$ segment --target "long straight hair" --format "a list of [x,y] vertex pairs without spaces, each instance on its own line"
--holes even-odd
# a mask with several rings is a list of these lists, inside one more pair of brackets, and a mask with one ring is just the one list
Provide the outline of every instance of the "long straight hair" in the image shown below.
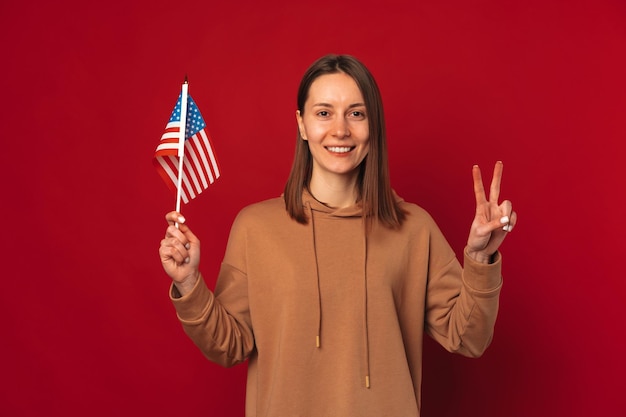
[[[352,56],[331,54],[320,58],[311,65],[305,73],[298,88],[297,106],[302,116],[312,83],[319,77],[328,74],[345,73],[354,79],[363,96],[368,117],[370,151],[360,165],[357,180],[357,195],[362,205],[364,222],[369,226],[375,220],[390,228],[398,228],[405,218],[405,212],[397,205],[391,188],[389,174],[385,124],[382,100],[377,83],[367,68],[358,60]],[[284,196],[288,213],[293,219],[304,224],[308,222],[302,199],[302,193],[310,183],[313,166],[313,162],[308,142],[303,139],[298,128],[296,140],[296,148],[292,168],[284,190]]]

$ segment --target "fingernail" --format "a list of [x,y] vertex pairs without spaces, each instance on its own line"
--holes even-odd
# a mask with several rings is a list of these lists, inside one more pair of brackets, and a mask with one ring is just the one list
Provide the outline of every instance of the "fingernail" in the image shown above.
[[189,250],[190,248],[190,243],[186,243],[188,244],[185,244],[185,248]]
[[511,232],[513,227],[511,226],[513,225],[508,224],[503,227],[503,230],[507,232]]
[[184,262],[187,263],[191,262],[190,261],[190,258],[188,257],[186,258],[185,258]]
[[185,218],[183,216],[179,216],[178,219],[178,223],[183,223],[185,222]]
[[509,223],[509,217],[507,216],[503,216],[500,220],[500,221],[502,224],[506,224]]

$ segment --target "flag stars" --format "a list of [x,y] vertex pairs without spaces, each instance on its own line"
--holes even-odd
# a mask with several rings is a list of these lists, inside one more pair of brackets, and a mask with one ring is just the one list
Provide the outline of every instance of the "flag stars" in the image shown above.
[[[163,178],[173,189],[180,191],[179,195],[185,203],[194,198],[216,180],[220,175],[219,168],[208,135],[204,130],[206,125],[194,101],[188,95],[185,132],[185,163],[183,167],[179,164],[178,143],[172,143],[174,133],[177,139],[181,129],[181,94],[172,113],[166,130],[155,153],[155,164]],[[178,177],[182,177],[182,182],[178,183]],[[186,156],[188,151],[191,157]]]
[[[187,110],[187,117],[185,129],[186,134],[185,135],[187,138],[192,136],[202,129],[206,127],[206,125],[198,108],[192,98],[188,95]],[[181,95],[179,99],[170,118],[170,122],[181,122]]]

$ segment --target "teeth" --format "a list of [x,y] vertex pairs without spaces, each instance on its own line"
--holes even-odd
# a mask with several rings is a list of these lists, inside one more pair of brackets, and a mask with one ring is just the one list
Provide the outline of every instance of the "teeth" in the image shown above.
[[327,149],[332,152],[337,153],[345,153],[350,151],[352,149],[349,147],[328,147]]

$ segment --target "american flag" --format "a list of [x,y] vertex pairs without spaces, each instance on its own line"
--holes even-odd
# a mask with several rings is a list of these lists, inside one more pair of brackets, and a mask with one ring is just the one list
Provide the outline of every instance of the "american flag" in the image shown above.
[[[206,129],[206,124],[197,106],[189,94],[188,96],[187,106],[185,140],[182,177],[181,198],[185,204],[196,197],[220,176],[219,166],[212,146],[210,137]],[[181,93],[155,153],[153,162],[159,173],[170,189],[177,192],[179,162],[178,153],[178,145],[180,128],[182,92]]]

